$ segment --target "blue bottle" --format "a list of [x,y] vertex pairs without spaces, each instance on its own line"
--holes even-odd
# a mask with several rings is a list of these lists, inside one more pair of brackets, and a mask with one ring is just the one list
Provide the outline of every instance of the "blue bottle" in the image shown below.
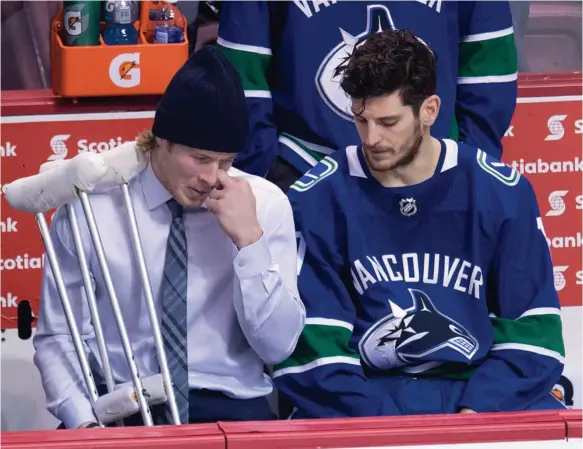
[[138,41],[138,32],[132,23],[137,20],[138,12],[138,5],[136,1],[128,0],[106,1],[104,14],[106,22],[106,27],[103,34],[103,38],[106,45],[135,45]]

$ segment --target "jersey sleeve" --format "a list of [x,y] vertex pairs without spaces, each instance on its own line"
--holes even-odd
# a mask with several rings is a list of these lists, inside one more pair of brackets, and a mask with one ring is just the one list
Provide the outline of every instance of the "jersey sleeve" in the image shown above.
[[458,140],[480,148],[498,159],[502,158],[502,139],[510,124],[516,106],[517,92],[517,58],[510,7],[507,1],[486,2],[482,1],[459,1],[459,15],[460,33],[456,111],[457,136]]
[[515,217],[502,227],[500,241],[496,251],[487,286],[494,336],[494,343],[485,362],[479,367],[471,378],[458,405],[480,412],[509,411],[523,411],[549,395],[554,385],[558,382],[563,369],[565,356],[559,300],[555,289],[552,262],[534,191],[528,181],[523,178],[515,188],[523,188]]
[[[293,185],[288,194],[293,208],[298,244],[298,287],[300,296],[306,308],[306,324],[293,354],[285,361],[274,367],[273,380],[284,399],[294,407],[293,418],[321,418],[367,416],[379,416],[383,414],[383,407],[380,400],[373,390],[362,369],[359,354],[350,343],[356,316],[355,308],[348,290],[342,254],[335,245],[343,240],[339,222],[334,215],[331,198],[318,189],[302,192],[294,191]],[[312,181],[305,176],[296,185],[309,185]],[[327,198],[316,203],[311,201],[316,195]]]
[[278,154],[278,132],[272,121],[272,98],[267,74],[273,57],[271,45],[271,35],[273,26],[270,20],[269,1],[229,1],[222,4],[217,43],[237,70],[241,77],[249,109],[250,121],[250,131],[246,149],[237,156],[234,166],[248,173],[264,177]]

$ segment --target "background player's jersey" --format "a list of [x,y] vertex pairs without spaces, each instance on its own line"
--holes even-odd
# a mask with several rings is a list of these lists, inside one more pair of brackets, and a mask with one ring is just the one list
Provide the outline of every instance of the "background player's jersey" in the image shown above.
[[502,148],[500,141],[508,127],[515,108],[516,96],[516,55],[510,10],[507,2],[463,1],[459,2],[438,0],[377,2],[365,1],[315,1],[298,0],[284,2],[262,1],[223,1],[218,42],[241,74],[251,113],[251,134],[247,149],[236,159],[236,167],[263,177],[278,154],[304,173],[323,157],[358,140],[347,97],[341,89],[338,78],[333,78],[333,71],[352,50],[356,41],[382,29],[410,29],[428,44],[437,55],[437,92],[442,100],[440,115],[431,130],[436,137],[452,137],[476,146],[497,157],[501,156]]
[[563,371],[564,355],[558,297],[554,288],[551,258],[534,193],[529,182],[517,172],[475,148],[444,139],[435,175],[420,184],[399,188],[386,188],[371,177],[360,147],[352,146],[326,158],[292,186],[289,195],[294,212],[298,241],[299,292],[307,311],[306,326],[293,356],[275,368],[274,378],[279,389],[299,408],[298,417],[376,415],[384,413],[366,379],[393,374],[469,379],[460,405],[480,412],[524,409],[549,393]]

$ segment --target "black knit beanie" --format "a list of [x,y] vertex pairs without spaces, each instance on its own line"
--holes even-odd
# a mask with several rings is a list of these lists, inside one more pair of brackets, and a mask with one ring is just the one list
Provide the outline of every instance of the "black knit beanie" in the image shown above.
[[243,88],[239,74],[218,48],[213,46],[205,46],[194,53],[172,78],[156,110],[152,129],[153,135],[175,143],[198,149],[230,153],[237,153],[244,149],[249,130],[249,115]]

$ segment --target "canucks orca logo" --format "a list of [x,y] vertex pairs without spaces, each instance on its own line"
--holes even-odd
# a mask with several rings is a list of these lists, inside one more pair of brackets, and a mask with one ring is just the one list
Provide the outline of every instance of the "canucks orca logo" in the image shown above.
[[412,308],[402,309],[396,304],[389,300],[392,313],[381,319],[368,330],[359,343],[359,350],[365,362],[373,369],[386,370],[427,362],[435,359],[431,355],[440,351],[450,349],[455,351],[469,361],[479,349],[478,341],[460,324],[438,311],[427,294],[419,290],[409,289],[413,302]]
[[339,77],[334,77],[334,71],[351,53],[357,43],[360,39],[365,38],[374,33],[388,29],[396,29],[393,22],[391,15],[387,7],[383,5],[370,5],[366,8],[368,13],[366,30],[356,36],[353,36],[341,28],[339,29],[342,40],[326,57],[320,66],[316,75],[315,81],[319,92],[322,98],[331,110],[346,120],[352,121],[352,113],[350,109],[350,100],[341,88]]

